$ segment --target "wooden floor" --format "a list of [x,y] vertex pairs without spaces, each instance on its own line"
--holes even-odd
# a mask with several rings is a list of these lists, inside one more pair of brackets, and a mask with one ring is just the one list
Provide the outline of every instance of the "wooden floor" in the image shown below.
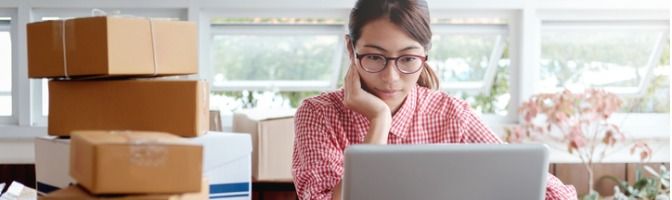
[[[594,166],[595,176],[595,188],[603,195],[613,195],[613,186],[618,183],[606,178],[600,178],[606,175],[613,176],[620,180],[626,180],[630,182],[634,182],[635,171],[641,164],[624,163],[624,164],[615,163],[613,164],[598,164]],[[552,164],[549,171],[560,179],[566,184],[570,184],[575,186],[579,194],[585,194],[588,190],[588,184],[587,172],[582,164]],[[298,199],[292,183],[253,183],[252,195],[252,199],[257,200],[293,200]],[[11,183],[11,181],[17,181],[26,185],[35,183],[34,165],[30,164],[25,164],[9,165],[5,164],[0,166],[0,183]],[[662,164],[669,169],[671,164],[667,163],[649,163],[645,165],[653,166],[655,170]]]

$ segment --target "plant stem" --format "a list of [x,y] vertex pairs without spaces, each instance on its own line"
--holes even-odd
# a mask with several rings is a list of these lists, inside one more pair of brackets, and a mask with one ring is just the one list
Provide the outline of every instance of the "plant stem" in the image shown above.
[[593,171],[592,167],[592,162],[585,163],[584,161],[584,166],[586,169],[588,173],[588,180],[589,190],[589,194],[593,192],[594,190]]

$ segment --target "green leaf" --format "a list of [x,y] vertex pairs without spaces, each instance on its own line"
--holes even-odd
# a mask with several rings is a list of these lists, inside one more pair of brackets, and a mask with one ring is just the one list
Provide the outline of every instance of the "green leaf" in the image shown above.
[[582,200],[598,200],[600,196],[599,197],[599,193],[593,190],[594,191],[591,191],[587,194],[583,196]]

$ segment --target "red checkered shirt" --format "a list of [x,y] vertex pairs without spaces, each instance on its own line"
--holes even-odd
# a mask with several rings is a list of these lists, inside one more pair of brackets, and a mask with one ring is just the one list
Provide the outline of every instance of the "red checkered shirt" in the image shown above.
[[[342,90],[322,94],[305,100],[297,111],[295,120],[296,134],[294,145],[292,172],[297,193],[300,199],[331,199],[332,190],[341,180],[344,170],[344,150],[348,145],[363,143],[369,127],[369,122],[364,116],[348,109],[342,103],[344,91]],[[463,143],[503,143],[474,113],[467,103],[441,92],[428,89],[420,86],[416,86],[392,118],[392,123],[387,144]],[[565,185],[557,178],[549,174],[547,182],[546,199],[554,200],[565,199],[577,199],[575,187]]]

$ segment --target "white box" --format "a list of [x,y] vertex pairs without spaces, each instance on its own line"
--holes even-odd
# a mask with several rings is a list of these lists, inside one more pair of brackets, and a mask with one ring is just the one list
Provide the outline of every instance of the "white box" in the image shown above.
[[204,155],[203,172],[210,184],[210,199],[234,199],[247,200],[251,199],[251,164],[252,146],[250,136],[246,134],[239,134],[216,132],[208,132],[208,133],[192,139],[204,146]]
[[69,165],[70,149],[69,147],[70,139],[60,139],[55,136],[43,136],[35,139],[35,163],[36,183],[35,187],[39,194],[42,195],[66,187],[75,182],[73,178],[70,177],[69,172]]
[[[203,170],[204,176],[208,179],[210,186],[210,199],[223,199],[246,200],[251,199],[251,160],[252,146],[249,134],[240,134],[216,132],[210,132],[195,138],[189,138],[203,145],[204,149],[204,157]],[[47,193],[54,190],[66,187],[75,181],[69,175],[69,139],[58,139],[52,136],[45,136],[36,138],[35,144],[36,152],[35,161],[37,188],[40,194]]]

